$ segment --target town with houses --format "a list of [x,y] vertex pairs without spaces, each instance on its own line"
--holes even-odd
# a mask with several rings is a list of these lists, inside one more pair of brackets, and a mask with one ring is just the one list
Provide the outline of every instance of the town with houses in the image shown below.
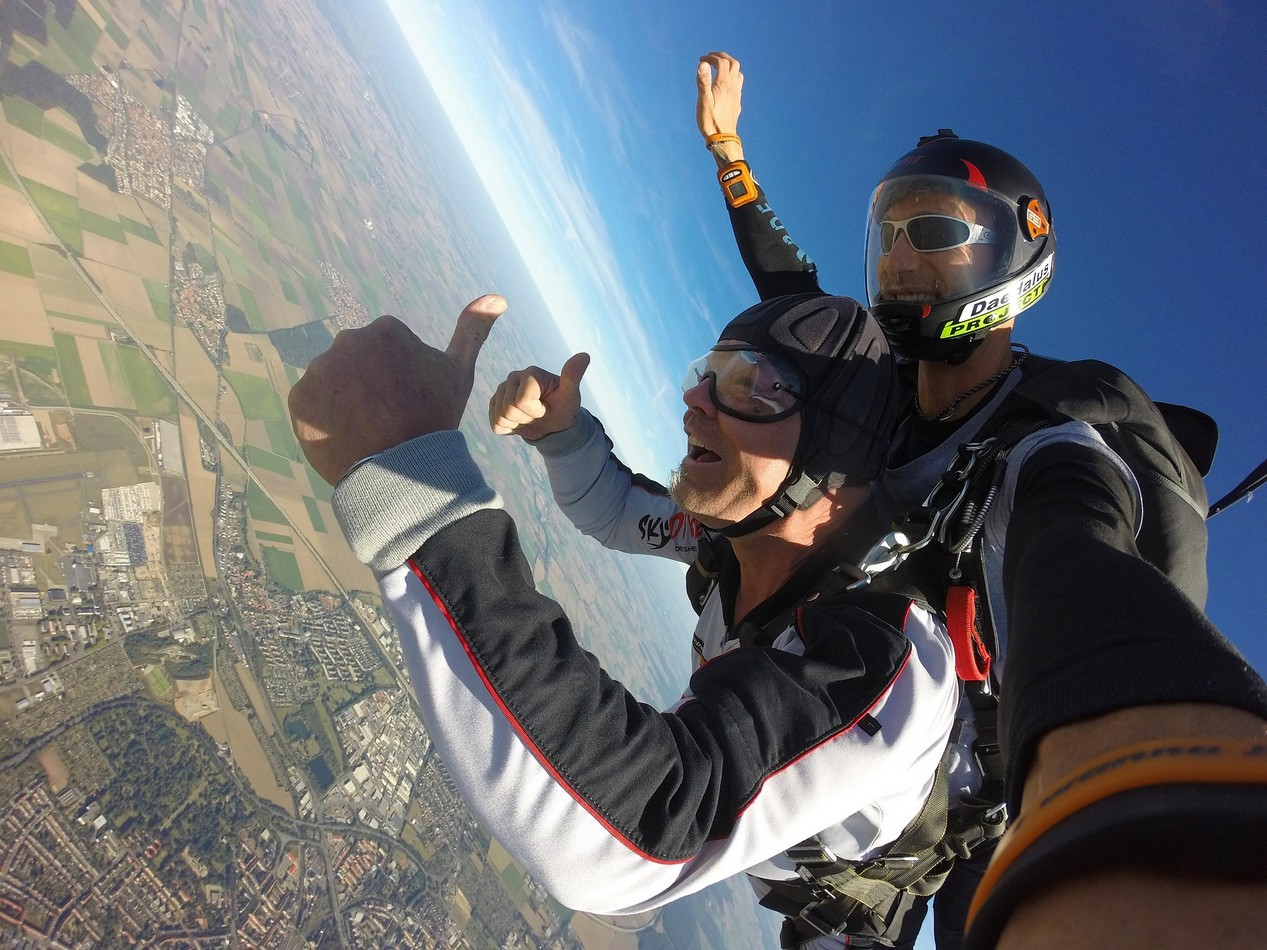
[[[101,501],[86,506],[82,540],[64,541],[51,526],[35,526],[33,538],[0,538],[7,640],[0,650],[0,675],[17,715],[8,725],[25,741],[57,735],[58,770],[80,780],[4,783],[8,799],[0,814],[0,925],[56,946],[109,946],[133,938],[199,946],[257,947],[291,947],[298,932],[313,946],[342,941],[360,946],[486,945],[466,937],[471,922],[453,914],[453,906],[478,907],[480,920],[504,947],[581,947],[559,908],[486,837],[465,811],[421,727],[409,692],[374,673],[404,662],[389,623],[371,602],[347,603],[327,592],[290,592],[273,583],[245,545],[246,509],[241,493],[223,490],[215,521],[221,595],[175,599],[163,565],[159,515],[163,508],[158,480],[101,489]],[[219,703],[252,711],[249,725],[289,808],[258,798],[224,742],[206,742],[204,768],[224,770],[229,794],[246,802],[251,819],[225,842],[225,865],[214,867],[187,846],[175,854],[154,822],[123,817],[94,793],[92,779],[110,771],[109,757],[85,736],[68,739],[89,708],[111,707],[139,714],[156,684],[135,667],[129,640],[156,640],[168,654],[211,649],[222,695],[203,696],[169,684],[179,714],[194,723]],[[320,754],[299,762],[282,736],[309,736],[303,717],[270,729],[264,709],[302,708],[321,702],[319,683],[370,686],[328,716],[336,764]],[[0,430],[0,453],[32,451],[16,426]],[[63,584],[47,585],[35,562],[55,550]],[[253,669],[262,671],[260,709],[241,682]],[[203,796],[169,807],[215,809],[220,803]],[[502,882],[505,873],[516,875],[519,907]],[[332,892],[346,909],[336,925],[329,909]]]

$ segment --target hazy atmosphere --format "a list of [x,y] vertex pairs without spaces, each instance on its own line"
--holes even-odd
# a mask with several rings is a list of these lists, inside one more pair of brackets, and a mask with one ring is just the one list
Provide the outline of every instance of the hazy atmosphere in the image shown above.
[[[331,489],[302,458],[286,412],[286,393],[338,332],[393,312],[430,343],[443,345],[463,304],[489,291],[510,302],[483,352],[463,432],[515,520],[538,587],[565,607],[585,645],[644,702],[664,708],[684,689],[693,621],[677,567],[611,554],[577,533],[554,508],[544,470],[530,448],[488,432],[486,402],[507,371],[534,363],[556,370],[573,351],[593,355],[582,393],[631,467],[662,481],[684,453],[680,377],[732,316],[755,301],[694,116],[696,59],[711,49],[734,53],[747,75],[739,130],[754,173],[830,292],[862,297],[865,206],[877,178],[922,135],[946,127],[1016,153],[1044,182],[1061,242],[1050,294],[1020,318],[1013,336],[1047,357],[1101,359],[1125,369],[1157,400],[1193,406],[1218,420],[1222,440],[1207,486],[1216,499],[1267,456],[1267,378],[1254,363],[1267,341],[1246,277],[1267,263],[1263,166],[1266,16],[1260,4],[1215,0],[1067,4],[1037,20],[1013,3],[635,4],[430,0],[31,0],[0,6],[0,844],[0,942],[58,946],[497,947],[642,950],[776,946],[778,922],[739,879],[639,918],[603,920],[562,908],[471,818],[420,723],[395,634],[370,570],[355,560],[335,523]],[[1209,615],[1260,671],[1267,668],[1267,516],[1260,498],[1211,520]]]

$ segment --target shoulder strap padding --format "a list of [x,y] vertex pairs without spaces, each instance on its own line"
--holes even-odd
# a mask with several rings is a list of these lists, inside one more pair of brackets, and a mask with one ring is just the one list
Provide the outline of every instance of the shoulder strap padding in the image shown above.
[[982,436],[992,435],[1011,420],[1040,412],[1055,423],[1076,419],[1093,426],[1112,450],[1117,453],[1137,477],[1143,500],[1143,516],[1138,541],[1140,553],[1173,580],[1198,605],[1204,604],[1208,588],[1205,565],[1207,534],[1204,523],[1210,505],[1203,479],[1213,458],[1218,438],[1216,422],[1204,413],[1185,407],[1154,403],[1134,381],[1115,367],[1092,359],[1065,363],[1032,356],[1026,365],[1026,378],[1013,390],[993,416]]

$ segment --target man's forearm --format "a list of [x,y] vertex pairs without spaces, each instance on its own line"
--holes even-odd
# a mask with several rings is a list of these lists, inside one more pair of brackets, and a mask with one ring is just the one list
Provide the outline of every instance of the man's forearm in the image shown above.
[[[1001,843],[973,902],[968,947],[1056,947],[1067,939],[1069,915],[1076,906],[1087,936],[1130,933],[1143,940],[1138,924],[1164,911],[1157,896],[1190,887],[1193,895],[1219,889],[1220,880],[1263,876],[1267,868],[1256,844],[1267,831],[1267,688],[1254,670],[1165,575],[1139,557],[1134,544],[1134,505],[1123,474],[1105,455],[1066,444],[1043,449],[1027,462],[1018,482],[1004,571],[1009,610],[1009,641],[1000,718],[1014,823]],[[1077,907],[1077,897],[1098,872],[1140,885],[1094,907]]]
[[1203,702],[1238,706],[1256,715],[1267,715],[1267,688],[1238,652],[1207,619],[1161,572],[1141,559],[1135,546],[1133,503],[1120,471],[1103,455],[1075,446],[1053,446],[1038,453],[1023,468],[1008,532],[1004,578],[1009,616],[1009,638],[1001,714],[1001,733],[1009,763],[1009,799],[1016,805],[1038,740],[1050,730],[1078,720],[1132,706],[1160,702]]
[[659,483],[631,471],[615,456],[613,446],[598,420],[582,408],[573,427],[533,442],[545,462],[555,503],[578,530],[611,549],[636,554],[649,554],[689,562],[695,557],[702,528],[698,520],[682,511]]
[[821,293],[815,264],[795,242],[758,184],[757,200],[737,208],[728,207],[732,229],[744,264],[762,300],[799,293]]

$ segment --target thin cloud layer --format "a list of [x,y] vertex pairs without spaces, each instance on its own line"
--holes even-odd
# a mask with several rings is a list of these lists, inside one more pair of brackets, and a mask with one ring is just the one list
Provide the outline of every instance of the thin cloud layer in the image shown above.
[[[460,15],[435,3],[392,1],[392,9],[502,218],[565,341],[574,351],[585,349],[594,357],[594,368],[585,380],[607,428],[631,463],[658,475],[677,457],[666,443],[658,446],[648,440],[649,433],[668,437],[677,431],[676,391],[646,328],[660,324],[653,302],[644,291],[635,301],[628,288],[646,286],[622,272],[602,211],[573,161],[562,148],[546,115],[569,117],[563,123],[568,146],[585,139],[575,131],[582,121],[612,115],[618,93],[594,83],[584,65],[592,55],[593,37],[569,22],[556,7],[548,12],[548,25],[580,82],[588,106],[564,102],[542,77],[524,73],[518,56],[483,9],[468,6]],[[620,139],[619,129],[607,124],[598,148]],[[648,404],[647,393],[656,393],[655,406]],[[594,114],[577,115],[578,107]]]

